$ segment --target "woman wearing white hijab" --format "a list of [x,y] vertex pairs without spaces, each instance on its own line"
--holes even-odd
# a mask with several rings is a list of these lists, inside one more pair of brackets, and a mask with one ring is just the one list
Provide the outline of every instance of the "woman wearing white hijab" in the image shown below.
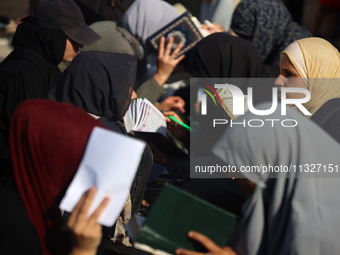
[[[340,131],[339,133],[340,122],[340,55],[338,51],[334,46],[324,39],[314,37],[295,41],[291,44],[281,53],[280,70],[280,74],[276,82],[280,92],[282,87],[301,87],[309,90],[311,94],[311,98],[308,102],[303,104],[306,109],[312,114],[311,119],[319,125],[335,139],[340,143]],[[292,97],[299,97],[299,95],[287,93],[287,98]],[[291,78],[303,78],[301,79],[289,79]]]
[[[214,244],[210,239],[196,232],[188,233],[190,237],[203,243],[208,250],[210,255],[235,254],[247,255],[284,254],[338,254],[340,250],[340,243],[338,239],[340,232],[340,222],[338,218],[338,213],[340,201],[338,194],[340,190],[340,157],[339,159],[340,145],[315,124],[297,112],[287,109],[287,116],[282,116],[278,111],[270,116],[256,116],[248,112],[237,121],[248,121],[255,118],[265,123],[263,127],[230,127],[214,148],[213,153],[239,170],[246,166],[276,166],[288,170],[274,173],[246,172],[239,173],[235,176],[248,179],[247,191],[250,195],[243,208],[244,216],[239,223],[227,247],[221,248]],[[281,125],[281,120],[292,119],[299,123],[294,127],[285,127]],[[176,254],[197,255],[202,253],[187,251],[179,249]],[[272,104],[263,104],[258,109],[269,109]],[[278,119],[273,126],[265,119]]]
[[146,57],[153,51],[147,42],[147,38],[179,16],[179,14],[175,8],[167,2],[160,0],[136,0],[129,8],[124,15],[120,23],[112,21],[100,21],[92,24],[90,27],[102,37],[96,44],[82,48],[86,51],[103,51],[121,53],[137,56],[138,60],[138,66],[136,82],[137,94],[141,99],[145,97],[154,104],[166,91],[162,87],[176,66],[184,57],[184,55],[177,58],[178,53],[182,47],[181,43],[172,53],[171,50],[173,39],[169,39],[169,41],[164,48],[165,40],[161,39],[158,55],[157,70],[153,77],[146,81],[147,65]]

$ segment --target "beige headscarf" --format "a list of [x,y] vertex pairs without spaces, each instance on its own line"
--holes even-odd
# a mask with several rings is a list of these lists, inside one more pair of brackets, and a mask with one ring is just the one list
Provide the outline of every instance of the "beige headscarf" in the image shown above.
[[281,54],[285,53],[291,61],[301,77],[304,78],[308,89],[311,93],[311,100],[303,105],[310,111],[312,115],[325,103],[331,99],[340,97],[340,55],[338,50],[331,44],[327,41],[321,38],[312,37],[299,40],[296,41],[287,47]]

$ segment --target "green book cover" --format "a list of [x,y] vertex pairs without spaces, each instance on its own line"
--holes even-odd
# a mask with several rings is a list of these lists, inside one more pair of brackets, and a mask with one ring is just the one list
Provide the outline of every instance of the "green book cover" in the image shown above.
[[142,227],[137,239],[137,243],[145,244],[155,249],[162,250],[173,254],[177,248],[182,248],[199,251],[205,251],[204,247],[187,237],[187,233],[191,230],[199,232],[207,236],[220,246],[224,246],[228,240],[236,226],[237,218],[236,216],[178,188],[171,185],[166,185],[163,189],[157,200],[151,209]]

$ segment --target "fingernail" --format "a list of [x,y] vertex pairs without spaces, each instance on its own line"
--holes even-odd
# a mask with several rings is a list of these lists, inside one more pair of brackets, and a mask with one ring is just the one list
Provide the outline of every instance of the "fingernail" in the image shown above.
[[195,234],[194,233],[193,231],[189,231],[188,234],[189,237],[191,237]]

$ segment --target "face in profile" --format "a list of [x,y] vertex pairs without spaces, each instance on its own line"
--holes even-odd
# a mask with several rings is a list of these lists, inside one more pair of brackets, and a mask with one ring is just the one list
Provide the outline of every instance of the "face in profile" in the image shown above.
[[[275,82],[275,84],[278,88],[279,94],[280,99],[281,97],[281,89],[284,87],[288,88],[291,87],[308,89],[305,82],[303,78],[307,78],[305,77],[301,77],[298,72],[289,58],[286,54],[282,54],[281,56],[280,65],[280,73]],[[286,99],[297,99],[304,98],[306,94],[300,93],[287,93]]]
[[68,38],[66,41],[66,45],[64,54],[63,61],[70,62],[73,60],[73,59],[78,53],[81,47],[82,49],[83,45],[75,42],[72,40]]
[[131,100],[137,98],[137,93],[133,90],[131,97]]

